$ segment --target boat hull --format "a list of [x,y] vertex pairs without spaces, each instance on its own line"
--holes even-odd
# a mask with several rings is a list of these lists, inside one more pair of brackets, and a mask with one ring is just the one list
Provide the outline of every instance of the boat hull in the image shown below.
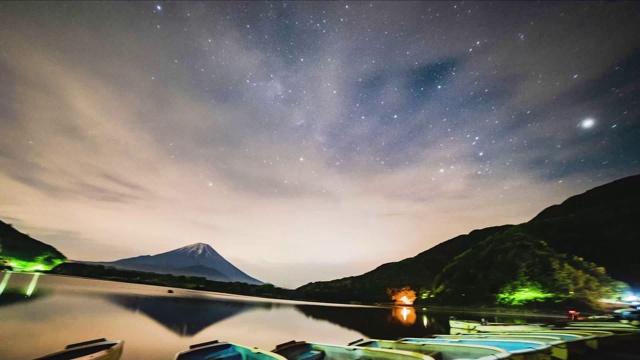
[[353,346],[344,346],[314,343],[292,341],[277,346],[273,352],[284,357],[289,360],[357,360],[361,359],[374,360],[435,360],[433,357],[415,352],[397,350],[397,351],[385,349],[375,349]]
[[362,347],[377,348],[415,352],[427,355],[437,359],[445,360],[466,359],[486,360],[507,359],[511,359],[511,354],[499,348],[487,346],[460,344],[440,344],[418,343],[412,343],[400,341],[382,340],[361,340],[350,345]]
[[115,340],[98,339],[94,340],[68,345],[64,350],[35,359],[37,360],[118,360],[122,355],[124,344],[123,340]]
[[524,334],[526,335],[519,334],[513,335],[494,333],[489,333],[485,334],[477,334],[455,335],[434,335],[434,338],[451,339],[471,339],[494,340],[530,341],[543,343],[551,346],[551,356],[556,359],[567,360],[569,357],[569,348],[567,343],[559,337],[556,337],[548,335],[536,335]]
[[500,348],[512,354],[510,359],[527,360],[551,360],[551,346],[540,342],[528,341],[522,341],[495,339],[455,339],[433,338],[404,338],[399,340],[401,341],[420,343],[461,344],[490,346]]
[[541,331],[550,329],[547,325],[541,324],[520,324],[498,323],[484,323],[468,320],[464,320],[450,319],[449,322],[450,328],[455,329],[460,329],[481,332],[502,332],[525,331],[531,332],[532,331]]

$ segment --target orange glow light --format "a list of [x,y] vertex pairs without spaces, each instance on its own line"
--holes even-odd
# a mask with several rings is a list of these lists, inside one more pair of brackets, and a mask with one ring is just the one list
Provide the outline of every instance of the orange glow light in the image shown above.
[[408,286],[400,289],[392,289],[394,288],[387,289],[387,292],[393,301],[395,301],[396,305],[412,305],[416,298],[416,294],[414,290],[411,290]]

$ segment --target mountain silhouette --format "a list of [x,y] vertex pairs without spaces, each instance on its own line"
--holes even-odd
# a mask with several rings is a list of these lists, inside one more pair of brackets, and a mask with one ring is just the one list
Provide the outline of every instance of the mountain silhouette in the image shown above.
[[156,255],[147,255],[123,259],[111,262],[101,262],[98,264],[124,269],[167,274],[204,277],[211,280],[226,282],[241,282],[259,285],[264,283],[246,274],[228,261],[213,249],[210,245],[202,243],[197,243]]

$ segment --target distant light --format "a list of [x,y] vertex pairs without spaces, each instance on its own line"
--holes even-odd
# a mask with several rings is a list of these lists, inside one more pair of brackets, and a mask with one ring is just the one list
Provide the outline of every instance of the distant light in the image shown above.
[[589,118],[582,120],[580,123],[580,127],[582,127],[584,129],[588,129],[592,128],[595,124],[595,120],[591,118]]
[[160,5],[156,5],[156,9],[159,11],[163,10],[162,9],[162,6]]
[[626,297],[625,296],[624,300],[630,302],[638,301],[638,296],[634,295],[630,295]]

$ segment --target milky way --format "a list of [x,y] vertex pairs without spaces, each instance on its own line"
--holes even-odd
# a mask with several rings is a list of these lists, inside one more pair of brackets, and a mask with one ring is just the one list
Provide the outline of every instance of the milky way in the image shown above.
[[359,274],[386,262],[403,259],[475,228],[527,221],[543,208],[598,185],[640,172],[640,5],[633,3],[397,2],[211,2],[1,3],[0,9],[0,218],[78,260],[107,260],[166,251],[195,242],[206,242],[255,278],[284,286]]

